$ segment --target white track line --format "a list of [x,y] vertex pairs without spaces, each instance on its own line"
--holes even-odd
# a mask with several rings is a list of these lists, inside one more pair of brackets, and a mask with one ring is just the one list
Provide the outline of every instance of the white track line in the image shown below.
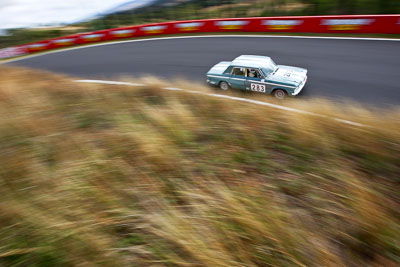
[[73,82],[84,83],[93,83],[104,84],[121,85],[139,86],[146,86],[143,84],[136,83],[122,82],[114,81],[96,80],[76,80]]
[[[355,122],[346,120],[319,114],[317,113],[292,108],[266,102],[255,100],[243,98],[224,95],[219,94],[209,93],[199,91],[187,90],[179,88],[169,87],[165,87],[164,90],[183,91],[188,92],[186,93],[200,94],[215,97],[237,101],[245,102],[258,105],[267,106],[273,108],[287,111],[315,116],[332,119],[339,122],[353,126],[362,127],[366,127],[368,126]],[[124,82],[115,81],[93,80],[76,80],[73,82],[86,83],[109,84],[117,85],[140,86],[146,86],[143,84]]]
[[340,40],[350,40],[373,41],[390,41],[399,42],[400,39],[390,38],[373,38],[351,37],[339,37],[317,36],[296,36],[274,35],[248,35],[244,34],[242,35],[211,35],[189,36],[160,37],[134,40],[112,41],[103,43],[88,45],[83,45],[75,47],[69,48],[65,48],[53,51],[45,52],[38,52],[41,54],[36,54],[25,56],[19,58],[7,60],[0,61],[0,65],[1,64],[19,61],[31,58],[49,54],[58,53],[80,49],[90,48],[94,47],[110,45],[128,43],[138,42],[153,41],[162,40],[179,39],[202,38],[228,38],[232,37],[249,38],[281,38],[304,39],[317,39]]
[[165,87],[167,88],[162,88],[166,90],[177,91],[181,91],[184,89],[172,87]]

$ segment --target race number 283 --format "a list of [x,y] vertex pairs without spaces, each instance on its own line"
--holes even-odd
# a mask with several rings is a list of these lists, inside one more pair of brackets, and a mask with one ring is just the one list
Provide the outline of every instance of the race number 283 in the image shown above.
[[264,93],[266,90],[265,85],[257,84],[255,84],[251,83],[251,91],[262,92]]

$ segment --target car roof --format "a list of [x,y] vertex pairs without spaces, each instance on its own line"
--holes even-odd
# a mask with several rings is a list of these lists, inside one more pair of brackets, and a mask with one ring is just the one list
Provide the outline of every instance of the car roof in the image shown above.
[[264,68],[268,68],[269,67],[271,62],[272,62],[271,58],[266,56],[246,55],[242,55],[236,58],[232,61],[232,65],[234,65],[246,67]]
[[237,60],[253,60],[266,61],[271,60],[271,58],[266,56],[250,55],[242,55],[234,59]]

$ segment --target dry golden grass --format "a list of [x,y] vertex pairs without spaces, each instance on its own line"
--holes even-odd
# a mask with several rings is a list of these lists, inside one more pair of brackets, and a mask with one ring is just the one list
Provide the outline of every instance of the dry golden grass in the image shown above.
[[[162,90],[166,82],[145,77],[146,87],[136,87],[72,83],[68,77],[18,68],[0,67],[0,266],[293,266],[397,266],[400,262],[400,200],[399,196],[400,182],[400,127],[398,110],[365,109],[354,104],[340,105],[325,100],[287,101],[284,105],[324,115],[320,116],[289,112],[277,109],[187,92]],[[183,81],[173,81],[168,86],[206,92],[210,89]],[[368,125],[360,128],[333,120],[332,116]],[[272,99],[247,94],[246,98],[275,103]]]

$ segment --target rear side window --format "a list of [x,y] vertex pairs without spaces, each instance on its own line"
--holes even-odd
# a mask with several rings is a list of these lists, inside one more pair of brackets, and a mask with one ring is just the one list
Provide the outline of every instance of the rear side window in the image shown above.
[[243,68],[235,67],[234,69],[233,67],[232,74],[232,75],[239,76],[245,76],[245,68]]

